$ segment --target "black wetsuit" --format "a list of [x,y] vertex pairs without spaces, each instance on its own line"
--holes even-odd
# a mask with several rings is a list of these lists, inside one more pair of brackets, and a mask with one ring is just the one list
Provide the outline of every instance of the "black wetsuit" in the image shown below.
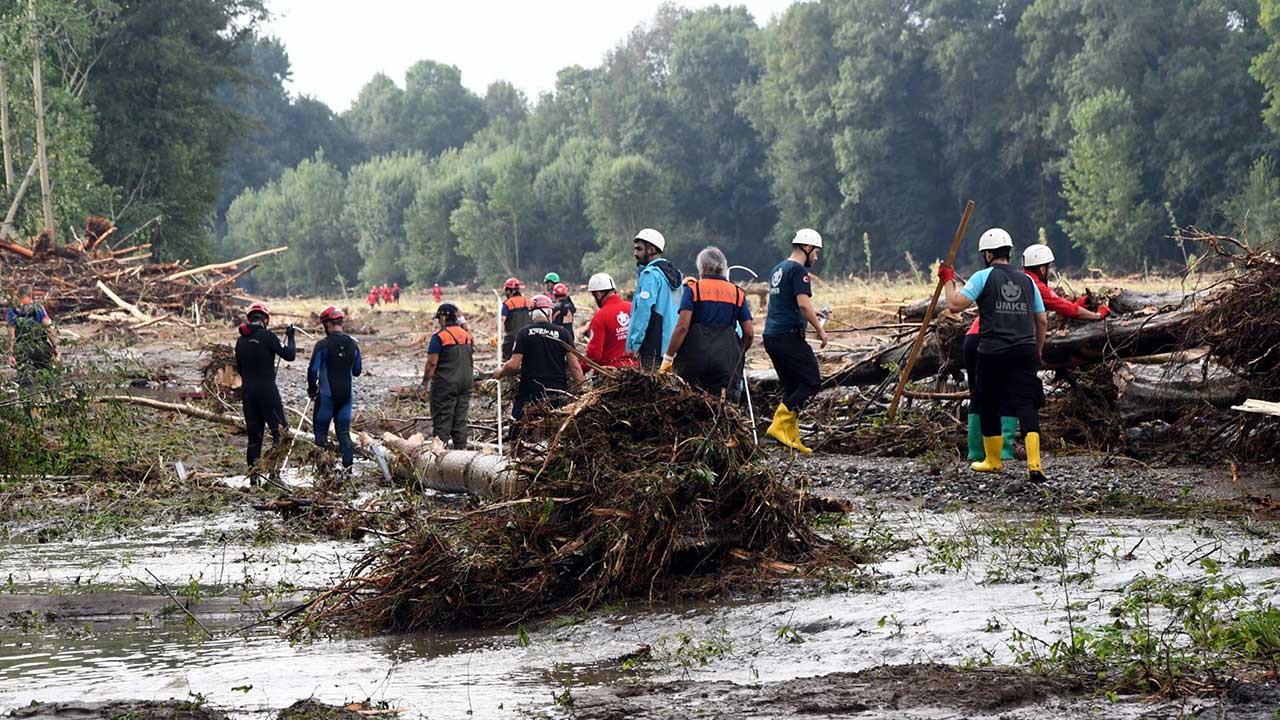
[[235,348],[236,366],[242,380],[242,403],[248,440],[246,456],[250,468],[261,454],[265,425],[270,427],[273,443],[280,442],[281,430],[288,425],[276,382],[275,357],[291,362],[296,358],[296,347],[293,333],[287,333],[287,345],[282,346],[277,336],[262,325],[254,323],[240,325],[240,335]]

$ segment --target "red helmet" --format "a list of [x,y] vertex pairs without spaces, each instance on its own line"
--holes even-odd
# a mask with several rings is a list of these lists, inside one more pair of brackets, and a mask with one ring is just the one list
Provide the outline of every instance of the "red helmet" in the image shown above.
[[251,316],[256,313],[260,313],[266,316],[269,321],[270,315],[269,310],[265,304],[261,302],[253,302],[248,309],[246,313],[246,317]]
[[514,277],[509,277],[504,283],[504,289],[519,289],[522,287],[522,283],[518,279]]
[[320,319],[322,323],[334,321],[342,320],[345,316],[342,310],[334,306],[329,306],[320,313]]
[[538,294],[531,299],[531,305],[533,310],[550,310],[554,309],[554,303],[551,298],[544,294]]
[[561,283],[556,283],[553,288],[553,293],[555,297],[568,296],[569,294],[569,289],[565,284]]

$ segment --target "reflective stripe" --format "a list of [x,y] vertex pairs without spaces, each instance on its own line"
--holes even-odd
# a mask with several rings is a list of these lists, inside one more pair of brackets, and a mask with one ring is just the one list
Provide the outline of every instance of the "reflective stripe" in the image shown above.
[[689,286],[693,288],[695,304],[703,302],[721,302],[740,308],[746,297],[742,290],[735,285],[725,280],[711,278],[709,279],[701,279]]
[[[437,332],[436,337],[440,340],[442,347],[446,347],[456,345],[466,345],[473,344],[473,339],[470,333],[466,330],[458,326],[448,326]],[[460,337],[454,334],[455,329],[462,335]]]

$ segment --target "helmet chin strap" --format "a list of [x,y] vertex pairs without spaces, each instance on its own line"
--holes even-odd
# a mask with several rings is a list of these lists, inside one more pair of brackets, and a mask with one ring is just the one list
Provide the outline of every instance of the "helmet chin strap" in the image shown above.
[[802,251],[805,257],[804,267],[811,268],[813,263],[812,253],[814,249],[812,246],[804,245],[802,246]]

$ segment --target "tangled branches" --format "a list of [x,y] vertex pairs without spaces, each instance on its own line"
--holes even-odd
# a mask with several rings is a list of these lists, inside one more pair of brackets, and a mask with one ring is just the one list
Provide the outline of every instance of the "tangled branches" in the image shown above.
[[839,555],[811,531],[802,518],[803,489],[786,485],[757,457],[748,428],[737,410],[670,378],[625,370],[593,387],[563,409],[544,408],[531,419],[526,438],[544,438],[521,444],[516,465],[524,490],[500,502],[461,514],[434,514],[404,539],[366,554],[346,580],[316,601],[303,625],[341,622],[368,630],[404,631],[443,626],[492,626],[557,612],[590,608],[621,599],[707,594],[734,580],[770,572],[794,573],[828,555]]

